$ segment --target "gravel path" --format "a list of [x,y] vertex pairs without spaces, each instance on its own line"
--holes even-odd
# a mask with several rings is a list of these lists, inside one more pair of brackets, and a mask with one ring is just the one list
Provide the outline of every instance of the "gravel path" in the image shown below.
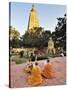
[[[58,85],[62,85],[66,84],[66,57],[58,57],[50,59],[51,63],[52,63],[56,74],[54,78],[52,79],[47,79],[43,78],[43,83],[40,85],[38,86],[45,86]],[[11,88],[18,88],[27,87],[31,87],[32,86],[28,85],[27,80],[27,76],[28,78],[29,74],[25,73],[23,69],[24,69],[25,65],[25,63],[23,64],[19,64],[11,63],[11,67],[10,72],[11,70],[11,77],[10,75],[11,81],[10,80],[11,84]],[[38,61],[39,63],[39,67],[40,65],[41,69],[44,62],[44,60],[42,61]]]

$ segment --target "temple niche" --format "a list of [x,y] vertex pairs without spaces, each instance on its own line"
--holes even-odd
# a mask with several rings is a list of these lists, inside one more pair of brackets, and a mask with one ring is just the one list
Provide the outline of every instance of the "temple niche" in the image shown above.
[[54,42],[52,38],[50,37],[48,42],[47,53],[48,54],[55,54],[56,52],[54,45]]

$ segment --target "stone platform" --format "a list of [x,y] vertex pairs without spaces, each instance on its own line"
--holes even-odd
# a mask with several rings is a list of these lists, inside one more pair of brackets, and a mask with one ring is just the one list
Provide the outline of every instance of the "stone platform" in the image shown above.
[[[47,79],[43,78],[43,83],[40,85],[38,86],[50,86],[54,85],[52,86],[59,85],[65,85],[66,83],[66,57],[57,57],[55,58],[51,58],[50,60],[53,65],[56,75],[55,76],[53,79]],[[28,78],[29,74],[25,73],[23,69],[24,69],[25,65],[25,63],[21,64],[19,64],[11,63],[11,70],[10,68],[11,74],[11,88],[21,88],[26,87],[30,87],[32,86],[28,85],[27,80],[27,76]],[[45,60],[40,60],[42,61],[38,61],[39,63],[39,65],[42,69],[43,64]]]

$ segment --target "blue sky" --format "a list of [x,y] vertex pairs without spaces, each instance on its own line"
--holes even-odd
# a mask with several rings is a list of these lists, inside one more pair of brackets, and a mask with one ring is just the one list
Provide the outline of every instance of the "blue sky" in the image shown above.
[[[36,4],[35,2],[34,6],[35,4],[35,8],[37,12],[37,17],[39,18],[40,26],[44,28],[44,30],[50,30],[52,33],[55,29],[55,27],[57,23],[57,19],[55,18],[59,17],[63,17],[66,12],[66,6],[64,5],[60,5],[46,4]],[[11,5],[11,20],[10,18],[11,22],[11,26],[15,27],[20,33],[22,36],[24,34],[27,29],[29,16],[30,11],[32,7],[32,3],[23,3],[19,2],[21,3],[17,2],[12,2]]]

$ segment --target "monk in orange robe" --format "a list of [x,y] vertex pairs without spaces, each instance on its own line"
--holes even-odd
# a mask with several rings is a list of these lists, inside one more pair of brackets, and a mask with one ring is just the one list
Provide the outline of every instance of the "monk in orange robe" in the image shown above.
[[47,60],[47,64],[45,65],[43,70],[42,71],[42,76],[43,76],[48,79],[53,78],[55,75],[52,65],[49,60]]
[[31,71],[33,67],[33,64],[30,59],[27,63],[25,69],[24,67],[25,72],[30,73],[31,73]]
[[36,64],[33,66],[32,72],[31,70],[31,74],[28,78],[28,84],[33,85],[33,86],[38,85],[42,83],[42,77],[40,71],[40,67],[39,69],[38,63],[34,63]]

